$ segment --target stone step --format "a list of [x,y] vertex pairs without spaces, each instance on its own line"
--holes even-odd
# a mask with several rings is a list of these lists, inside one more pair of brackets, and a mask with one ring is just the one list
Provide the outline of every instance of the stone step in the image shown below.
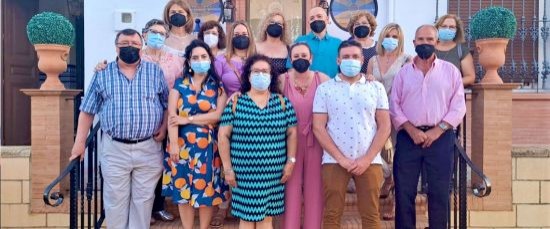
[[[346,193],[344,213],[342,219],[342,229],[361,229],[361,221],[357,206],[357,196],[353,193]],[[427,227],[427,200],[425,195],[418,194],[416,200],[417,228],[423,228]],[[159,221],[150,228],[154,229],[177,229],[182,228],[181,223],[179,219],[177,206],[172,203],[167,198],[167,210],[178,217],[175,221],[169,222],[165,222]],[[238,220],[233,218],[227,218],[224,224],[224,229],[238,229]],[[394,221],[382,221],[382,228],[394,228]],[[380,207],[386,205],[391,201],[388,199],[380,199]],[[279,220],[278,218],[274,220],[274,229],[279,229]],[[195,221],[195,228],[198,228],[198,211]]]

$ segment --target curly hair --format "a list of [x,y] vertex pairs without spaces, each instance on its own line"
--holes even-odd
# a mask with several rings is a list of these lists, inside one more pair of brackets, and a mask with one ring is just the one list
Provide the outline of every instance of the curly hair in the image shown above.
[[452,40],[456,43],[464,43],[465,41],[464,32],[464,28],[463,23],[459,17],[453,14],[447,14],[440,17],[435,24],[435,27],[439,29],[439,28],[447,18],[448,20],[449,18],[454,20],[456,24],[456,34],[454,39]]
[[284,16],[282,12],[278,11],[274,11],[266,15],[266,16],[262,21],[262,23],[260,27],[259,36],[259,40],[263,42],[267,40],[267,28],[269,25],[271,21],[270,21],[273,17],[277,16],[281,16],[283,19],[283,31],[280,37],[281,41],[283,41],[286,45],[291,44],[291,42],[289,36],[288,26]]
[[218,42],[217,47],[220,51],[221,50],[225,49],[226,45],[226,35],[223,29],[217,21],[211,20],[203,23],[201,26],[197,36],[198,38],[199,39],[204,41],[204,35],[205,31],[215,28],[217,28],[218,34]]
[[258,62],[262,61],[267,63],[270,67],[270,72],[271,80],[269,88],[270,93],[279,93],[277,77],[278,77],[275,70],[274,69],[271,65],[270,59],[266,56],[261,54],[254,54],[247,59],[243,67],[243,73],[241,77],[242,82],[241,83],[241,93],[243,94],[248,92],[251,88],[250,78],[252,70],[252,65],[253,65]]
[[[186,47],[184,56],[185,58],[183,73],[183,79],[188,78],[189,78],[194,75],[194,72],[190,65],[191,56],[194,49],[200,47],[204,48],[207,52],[209,56],[210,62],[210,68],[208,71],[207,77],[215,81],[216,88],[217,87],[219,87],[220,81],[214,65],[215,59],[209,47],[206,43],[201,40],[195,39]],[[205,84],[206,80],[203,82],[203,86]]]
[[347,30],[352,37],[354,37],[354,24],[361,18],[365,16],[370,26],[370,31],[368,36],[373,36],[377,27],[377,23],[376,18],[372,14],[367,11],[361,11],[351,16],[347,26]]

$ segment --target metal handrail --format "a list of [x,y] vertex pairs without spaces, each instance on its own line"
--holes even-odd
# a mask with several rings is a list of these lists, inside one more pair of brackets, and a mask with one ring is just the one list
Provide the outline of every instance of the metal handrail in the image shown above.
[[479,198],[485,197],[490,195],[491,191],[491,182],[489,178],[475,165],[474,164],[466,153],[464,148],[460,143],[458,139],[455,142],[455,146],[456,146],[460,156],[467,164],[471,169],[471,171],[481,178],[482,178],[483,182],[483,184],[473,184],[472,187],[472,193],[477,197],[481,197]]
[[[58,184],[77,167],[80,163],[80,157],[79,157],[70,161],[70,162],[60,174],[57,178],[55,178],[53,182],[48,185],[45,189],[43,193],[43,199],[44,203],[50,206],[56,207],[62,204],[64,199],[64,194],[59,191],[50,194],[53,188]],[[94,137],[100,129],[100,123],[98,122],[94,127],[88,136],[86,140],[86,149],[91,144]],[[50,199],[56,202],[51,204]]]

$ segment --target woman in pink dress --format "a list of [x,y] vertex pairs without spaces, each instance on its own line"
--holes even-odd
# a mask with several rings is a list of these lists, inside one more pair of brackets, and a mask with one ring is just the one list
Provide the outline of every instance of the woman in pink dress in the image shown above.
[[[317,86],[329,79],[326,75],[320,72],[309,70],[312,58],[310,47],[305,43],[296,43],[290,47],[290,58],[293,68],[286,73],[279,75],[279,88],[290,101],[295,109],[298,121],[298,147],[295,166],[292,174],[285,187],[285,209],[282,228],[286,229],[301,228],[321,228],[323,203],[323,189],[321,175],[321,162],[323,151],[313,134],[312,127],[313,111],[313,102]],[[302,208],[302,201],[304,204],[304,225],[300,227]]]

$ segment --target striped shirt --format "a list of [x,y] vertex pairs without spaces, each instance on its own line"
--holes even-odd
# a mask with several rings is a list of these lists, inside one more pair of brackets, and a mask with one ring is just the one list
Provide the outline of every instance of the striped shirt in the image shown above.
[[130,80],[120,71],[116,61],[108,64],[104,70],[96,72],[92,79],[89,87],[80,107],[80,111],[94,115],[99,114],[102,130],[111,136],[117,138],[132,140],[147,138],[153,135],[162,124],[164,111],[167,107],[168,89],[161,69],[156,64],[144,61],[139,64],[134,79]]

